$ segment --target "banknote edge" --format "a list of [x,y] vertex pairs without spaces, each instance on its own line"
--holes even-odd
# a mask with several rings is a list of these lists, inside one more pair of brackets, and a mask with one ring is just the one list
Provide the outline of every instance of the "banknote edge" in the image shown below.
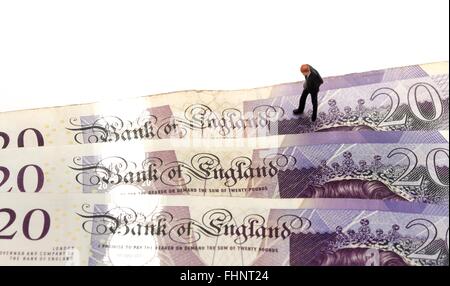
[[[190,92],[192,93],[213,92],[234,92],[241,91],[245,92],[268,88],[278,88],[286,85],[299,84],[304,81],[296,81],[294,82],[289,82],[277,84],[254,87],[250,88],[236,89],[192,89],[178,90],[167,92],[158,93],[146,95],[136,96],[132,96],[113,100],[119,103],[128,100],[135,100],[150,97],[167,95]],[[397,68],[403,68],[415,66],[424,66],[429,65],[449,63],[449,60],[443,60],[441,61],[431,62],[418,64],[414,64],[402,66],[388,67],[384,68],[345,74],[341,74],[329,76],[324,77],[324,80],[331,78],[341,77],[361,74],[374,72]],[[49,106],[43,107],[12,110],[0,112],[0,114],[7,114],[15,112],[36,111],[47,109],[50,109],[66,107],[73,107],[85,105],[98,104],[104,101],[96,101],[94,102],[86,102],[73,104],[61,105]]]

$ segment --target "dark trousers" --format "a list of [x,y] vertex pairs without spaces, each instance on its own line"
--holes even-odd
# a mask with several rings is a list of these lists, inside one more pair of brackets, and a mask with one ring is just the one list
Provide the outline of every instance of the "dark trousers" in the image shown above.
[[306,99],[309,93],[311,96],[311,98],[313,110],[312,117],[312,121],[315,121],[317,117],[318,101],[318,94],[319,90],[315,91],[309,91],[308,89],[304,89],[300,98],[299,107],[298,109],[300,113],[303,113],[305,107]]

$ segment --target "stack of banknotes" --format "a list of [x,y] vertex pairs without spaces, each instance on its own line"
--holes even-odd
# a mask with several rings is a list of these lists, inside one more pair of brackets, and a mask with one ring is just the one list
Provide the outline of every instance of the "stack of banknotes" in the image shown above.
[[397,266],[432,266],[449,265],[449,87],[448,61],[380,70],[325,78],[319,94],[318,119],[312,123],[308,107],[303,116],[294,116],[291,111],[297,107],[303,82],[244,90],[224,91],[183,91],[125,100],[0,113],[0,265],[224,265],[305,266],[352,265]]

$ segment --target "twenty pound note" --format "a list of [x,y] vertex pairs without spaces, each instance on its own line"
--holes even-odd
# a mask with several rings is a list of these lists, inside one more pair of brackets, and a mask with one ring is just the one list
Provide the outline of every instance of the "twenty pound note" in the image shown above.
[[0,214],[2,218],[0,232],[0,265],[188,265],[264,265],[269,266],[301,265],[404,266],[449,265],[449,229],[448,206],[444,207],[413,203],[358,200],[312,199],[294,199],[290,200],[141,196],[112,196],[99,194],[75,195],[1,194],[0,199]]
[[[201,145],[184,148],[178,146],[179,140],[158,141],[152,144],[94,144],[78,146],[35,148],[8,150],[3,152],[0,161],[0,192],[7,193],[27,192],[44,193],[132,193],[146,194],[282,198],[338,198],[400,200],[439,204],[448,204],[449,190],[449,155],[448,142],[442,143],[427,142],[431,134],[426,132],[425,142],[415,143],[398,143],[380,144],[374,143],[301,145],[267,144],[263,146],[247,144],[236,146],[209,147],[208,140],[201,140],[206,146]],[[355,136],[377,142],[383,141],[383,137]],[[235,139],[235,144],[252,141]],[[411,141],[417,141],[420,137],[412,136]],[[397,137],[403,142],[408,142],[405,137]],[[286,141],[297,141],[293,138]]]
[[169,138],[227,138],[260,137],[275,135],[307,133],[319,131],[374,130],[380,131],[447,130],[449,117],[448,62],[442,62],[360,74],[354,74],[330,79],[319,94],[318,118],[316,122],[311,122],[310,115],[311,109],[307,109],[304,116],[293,116],[292,111],[297,108],[301,91],[296,84],[276,86],[246,90],[224,91],[184,91],[119,101],[0,113],[0,149],[13,148],[28,146],[40,146],[116,142],[144,141]]

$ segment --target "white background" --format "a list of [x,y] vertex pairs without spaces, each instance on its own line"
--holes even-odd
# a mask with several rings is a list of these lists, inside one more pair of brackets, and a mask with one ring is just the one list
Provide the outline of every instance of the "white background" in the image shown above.
[[343,74],[389,67],[448,60],[449,44],[449,0],[383,0],[369,1],[359,0],[259,1],[237,0],[215,1],[190,1],[80,0],[69,1],[61,0],[0,0],[0,111],[98,101],[139,96],[186,89],[235,89],[256,87],[300,80],[299,64],[309,63],[318,69],[322,76]]

